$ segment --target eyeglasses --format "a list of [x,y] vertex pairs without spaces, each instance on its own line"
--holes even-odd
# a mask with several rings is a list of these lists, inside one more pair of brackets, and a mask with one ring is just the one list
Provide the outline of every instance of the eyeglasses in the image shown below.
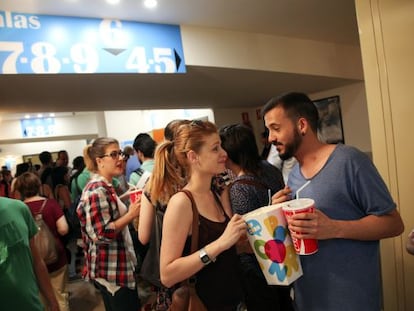
[[121,156],[123,159],[125,156],[125,155],[123,151],[119,150],[115,150],[108,154],[105,154],[99,158],[110,157],[114,160],[116,160]]

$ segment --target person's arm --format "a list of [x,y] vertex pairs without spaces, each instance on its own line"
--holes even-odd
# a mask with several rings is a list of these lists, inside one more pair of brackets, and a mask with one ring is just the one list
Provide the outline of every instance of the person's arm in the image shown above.
[[36,276],[39,288],[41,292],[46,299],[49,307],[49,310],[54,311],[59,311],[59,307],[50,280],[46,266],[38,251],[33,238],[31,238],[29,244],[30,242],[30,247],[32,255],[34,272]]
[[69,226],[66,219],[64,215],[62,215],[62,216],[58,218],[56,222],[57,232],[62,236],[66,235],[69,231]]
[[407,252],[413,255],[414,255],[414,228],[409,234],[407,239],[406,248]]
[[[117,204],[109,199],[107,189],[101,187],[89,192],[87,200],[88,201],[82,202],[80,211],[82,215],[81,217],[85,219],[85,230],[90,238],[95,242],[99,243],[110,243],[116,236],[116,234],[123,230],[133,219],[139,215],[140,204],[140,200],[138,200],[129,206],[129,208],[124,215],[114,220],[111,219],[111,204]],[[114,192],[111,196],[116,194]]]
[[398,212],[395,208],[390,213],[378,216],[376,215],[369,215],[357,220],[335,220],[330,218],[318,209],[315,213],[302,213],[294,215],[289,222],[289,230],[296,232],[301,232],[301,234],[295,233],[291,234],[295,237],[300,238],[331,239],[336,238],[360,240],[377,240],[396,236],[401,234],[404,229],[404,225]]
[[137,217],[139,216],[141,204],[141,199],[139,199],[133,203],[130,204],[128,210],[124,215],[112,222],[113,225],[116,233],[120,232],[121,231],[130,223]]
[[[170,287],[190,277],[203,268],[204,266],[200,259],[198,251],[187,256],[181,257],[187,237],[191,234],[192,220],[192,211],[191,202],[184,193],[179,193],[170,198],[163,222],[163,230],[160,257],[160,271],[161,281],[166,287]],[[210,258],[216,258],[218,255],[232,246],[239,240],[242,234],[246,232],[246,223],[240,215],[234,215],[231,219],[222,235],[216,240],[210,243],[204,247]]]
[[152,226],[154,221],[154,207],[145,194],[145,192],[144,191],[141,197],[141,207],[139,215],[138,236],[140,242],[144,245],[146,245],[150,240],[152,230]]

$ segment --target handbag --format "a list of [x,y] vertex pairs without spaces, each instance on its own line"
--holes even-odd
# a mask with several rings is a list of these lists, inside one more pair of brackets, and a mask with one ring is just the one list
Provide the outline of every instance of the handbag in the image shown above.
[[163,286],[160,280],[160,252],[162,233],[162,225],[163,221],[164,213],[158,206],[154,206],[154,220],[151,233],[148,250],[145,256],[140,270],[140,274],[142,278],[159,288],[163,287]]
[[[168,311],[207,311],[206,307],[199,297],[196,291],[195,286],[194,277],[190,277],[190,278],[182,282],[180,286],[174,292],[172,296],[172,303]],[[198,241],[199,231],[198,227],[199,221],[199,216],[195,201],[190,191],[184,189],[180,191],[185,193],[191,201],[193,214],[192,234],[191,241],[191,254],[197,251],[198,247]]]
[[34,237],[34,242],[40,254],[44,261],[48,265],[54,263],[58,260],[58,254],[57,249],[56,242],[55,238],[45,222],[44,222],[42,213],[48,199],[45,199],[38,213],[34,215],[35,222],[39,230],[37,234]]

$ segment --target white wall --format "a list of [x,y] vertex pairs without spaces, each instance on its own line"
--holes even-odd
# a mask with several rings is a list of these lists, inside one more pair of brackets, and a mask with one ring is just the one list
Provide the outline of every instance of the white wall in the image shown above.
[[187,65],[215,67],[247,69],[296,73],[355,79],[362,80],[363,76],[360,50],[358,46],[347,45],[264,34],[241,32],[181,25],[182,40]]
[[255,134],[259,150],[261,150],[260,139],[260,134],[264,129],[264,124],[262,118],[257,119],[256,110],[262,107],[253,108],[240,108],[225,109],[214,109],[215,121],[216,125],[219,127],[230,124],[241,123],[243,122],[242,117],[242,113],[248,112],[249,120]]
[[149,132],[154,129],[164,128],[167,124],[169,122],[175,119],[194,119],[206,117],[211,121],[214,122],[214,115],[212,109],[171,109],[167,110],[146,110],[124,111],[106,111],[105,114],[107,136],[116,138],[121,142],[123,141],[134,140],[137,134],[145,132]]

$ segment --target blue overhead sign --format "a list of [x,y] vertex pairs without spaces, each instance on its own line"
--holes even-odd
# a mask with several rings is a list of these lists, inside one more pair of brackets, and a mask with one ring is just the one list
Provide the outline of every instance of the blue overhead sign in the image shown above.
[[71,73],[186,73],[180,30],[179,26],[173,25],[153,24],[111,19],[93,19],[18,13],[7,11],[0,11],[0,74],[48,74]]
[[55,135],[55,119],[50,117],[48,118],[26,119],[21,120],[21,122],[22,136],[26,138],[33,137],[43,137],[48,136]]

